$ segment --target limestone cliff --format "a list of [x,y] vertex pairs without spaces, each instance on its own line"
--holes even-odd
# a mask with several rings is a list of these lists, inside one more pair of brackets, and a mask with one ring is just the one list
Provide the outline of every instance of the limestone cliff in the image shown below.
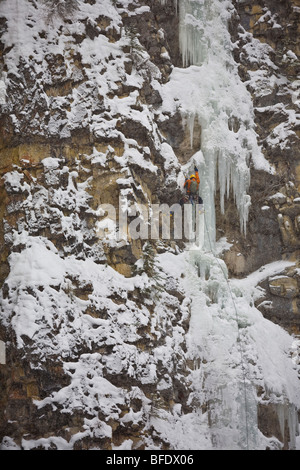
[[[299,263],[299,244],[300,240],[299,223],[299,170],[300,166],[299,145],[299,46],[298,42],[300,5],[297,1],[263,2],[252,2],[242,1],[236,3],[237,12],[232,24],[232,34],[236,41],[235,57],[239,64],[240,74],[252,95],[259,142],[267,159],[275,167],[275,172],[272,176],[253,170],[251,177],[251,191],[252,204],[250,212],[248,237],[243,241],[233,233],[233,249],[225,256],[234,275],[242,275],[276,259],[283,258],[292,259]],[[290,331],[299,335],[299,279],[297,269],[285,271],[282,281],[277,280],[278,290],[272,289],[272,281],[265,285],[267,308],[260,304],[264,314]],[[233,216],[229,211],[225,230],[232,230],[227,222],[232,220]],[[260,55],[254,53],[256,44],[260,48]]]
[[[223,209],[220,187],[216,186],[216,241],[228,240],[216,259],[212,252],[196,256],[197,271],[185,272],[185,239],[120,236],[122,211],[126,210],[129,222],[144,221],[141,207],[179,202],[182,190],[183,169],[203,145],[203,123],[196,117],[191,126],[179,107],[168,107],[168,86],[175,69],[186,69],[180,44],[180,0],[67,0],[6,0],[0,3],[0,74],[1,269],[0,376],[3,383],[0,398],[0,436],[3,449],[141,449],[218,448],[223,429],[230,429],[229,436],[244,449],[250,439],[258,448],[295,448],[298,429],[295,379],[299,362],[297,347],[286,352],[293,335],[300,335],[300,244],[299,65],[299,0],[236,1],[229,5],[228,26],[240,79],[251,95],[257,143],[274,172],[267,172],[250,162],[249,195],[251,199],[246,231],[242,231],[235,196],[230,190]],[[231,302],[226,280],[217,285],[223,264],[236,282],[233,286],[237,304],[242,296],[244,278],[275,261],[281,262],[279,272],[268,267],[255,286],[251,285],[251,312],[247,318],[242,303],[238,319],[225,313],[227,302]],[[268,361],[256,324],[269,329],[273,347],[286,351],[278,370],[278,378],[284,369],[295,373],[288,391],[268,388],[266,368]],[[241,336],[246,347],[243,352],[256,392],[249,391],[256,437],[243,428],[239,434],[231,423],[242,407],[240,385],[247,387],[238,357]],[[223,386],[214,387],[219,374],[224,379],[228,363],[234,392],[240,399],[220,419],[218,403],[227,402]],[[236,328],[237,321],[240,337],[220,340],[225,352],[218,370],[213,369],[220,328]],[[193,315],[201,304],[213,312],[202,331]],[[235,135],[244,124],[233,117],[225,123]],[[205,340],[199,345],[190,331],[199,329]],[[108,219],[106,208],[115,208],[115,220]],[[215,335],[207,325],[216,322]],[[204,294],[194,298],[192,288]]]

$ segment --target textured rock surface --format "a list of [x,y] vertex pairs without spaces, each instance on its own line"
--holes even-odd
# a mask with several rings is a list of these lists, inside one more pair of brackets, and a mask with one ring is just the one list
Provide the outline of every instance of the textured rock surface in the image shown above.
[[[300,163],[299,146],[299,82],[297,78],[299,73],[299,46],[297,40],[299,29],[300,1],[267,1],[253,2],[243,1],[236,3],[237,14],[232,23],[232,34],[236,41],[235,57],[240,65],[239,71],[253,98],[258,138],[266,157],[274,166],[276,172],[272,176],[252,169],[250,189],[252,202],[249,219],[248,232],[246,239],[241,239],[238,233],[236,219],[233,206],[229,203],[224,218],[220,215],[219,235],[231,233],[233,246],[229,252],[225,254],[225,258],[233,275],[242,276],[274,260],[285,258],[298,262],[300,241],[299,223],[299,197],[300,191],[299,168]],[[276,303],[268,311],[268,317],[274,313],[273,319],[298,335],[300,330],[299,299],[299,288],[294,278],[294,273],[287,273],[291,278],[289,282],[295,286],[293,307],[286,306],[287,310],[278,306],[272,292],[268,290],[269,300]],[[252,54],[258,41],[261,52],[260,56]]]
[[[0,71],[7,85],[1,108],[0,164],[1,268],[2,303],[6,316],[0,327],[0,339],[6,343],[6,364],[0,364],[1,389],[0,394],[0,438],[6,437],[3,446],[13,445],[24,448],[56,448],[62,446],[77,449],[132,447],[138,449],[151,448],[172,449],[172,444],[148,418],[170,412],[188,414],[200,400],[191,389],[191,376],[200,365],[185,356],[191,309],[177,278],[162,269],[149,276],[136,262],[149,256],[141,239],[118,244],[107,236],[104,242],[98,238],[103,215],[98,212],[99,204],[111,204],[119,210],[119,199],[126,196],[132,209],[139,203],[174,203],[180,194],[176,179],[180,169],[201,146],[201,125],[196,121],[193,143],[180,113],[160,115],[161,97],[157,86],[168,82],[173,66],[181,67],[176,4],[173,0],[112,1],[110,9],[95,9],[95,0],[85,0],[74,25],[70,13],[50,18],[51,28],[47,28],[48,3],[29,1],[23,28],[31,40],[24,53],[15,53],[21,42],[11,45],[5,33],[13,26],[13,16],[1,13]],[[259,142],[267,159],[276,168],[273,176],[252,168],[250,191],[252,202],[246,236],[242,235],[234,200],[227,200],[224,214],[217,208],[218,237],[226,237],[232,247],[223,254],[231,276],[241,278],[275,260],[292,260],[296,264],[261,282],[261,296],[255,303],[265,317],[281,325],[291,333],[300,334],[300,234],[299,73],[299,45],[296,39],[299,32],[300,1],[288,0],[235,1],[236,12],[231,23],[231,34],[236,46],[234,52],[240,74],[252,95]],[[262,434],[279,440],[287,449],[289,438],[279,425],[277,405],[268,403],[268,391],[263,390],[258,422]],[[180,243],[159,241],[153,245],[154,253],[175,253],[183,247]],[[7,325],[17,325],[23,314],[17,308],[21,298],[35,314],[34,323],[25,317],[20,323],[21,333]],[[24,282],[14,283],[10,271],[11,261],[26,273]],[[172,146],[176,156],[171,163],[160,150],[163,140]],[[77,407],[62,398],[62,389],[69,398],[79,393],[83,400]],[[30,262],[48,275],[39,279],[31,278]],[[253,41],[260,43],[261,57],[253,55]],[[201,396],[203,413],[210,409],[209,399]],[[93,48],[104,50],[100,62]],[[288,403],[281,413],[287,423]],[[96,384],[103,392],[100,398],[95,393]],[[35,349],[40,340],[44,344],[43,351]],[[138,274],[132,282],[134,264]],[[208,358],[200,358],[204,368]],[[43,12],[42,24],[36,23]]]

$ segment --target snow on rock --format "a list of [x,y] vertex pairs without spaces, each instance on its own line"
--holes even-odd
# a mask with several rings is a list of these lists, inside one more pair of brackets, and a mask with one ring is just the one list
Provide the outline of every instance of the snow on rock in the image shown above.
[[[260,449],[280,447],[280,442],[261,434],[257,412],[266,403],[274,406],[282,429],[288,424],[291,448],[296,448],[298,429],[296,413],[300,406],[296,347],[289,334],[263,317],[254,304],[261,293],[257,284],[267,277],[278,275],[292,263],[280,261],[263,267],[244,280],[229,280],[225,263],[214,254],[215,230],[214,198],[216,189],[220,187],[222,211],[225,198],[232,190],[239,210],[241,230],[246,233],[249,206],[250,160],[257,169],[273,172],[257,143],[252,102],[245,85],[240,79],[232,54],[234,48],[227,27],[233,8],[231,1],[200,2],[184,0],[179,3],[180,39],[184,68],[174,67],[167,82],[161,81],[161,72],[139,41],[123,25],[123,14],[127,18],[150,13],[150,7],[130,0],[115,2],[109,0],[83,1],[72,13],[72,21],[65,21],[58,15],[48,28],[49,12],[47,3],[23,0],[1,1],[7,23],[3,38],[6,50],[5,102],[16,135],[36,135],[64,140],[86,130],[89,145],[68,160],[53,152],[51,156],[39,155],[37,172],[31,179],[18,164],[4,175],[3,181],[9,202],[4,237],[10,252],[8,259],[9,271],[1,293],[1,324],[8,333],[8,356],[16,344],[18,360],[26,365],[31,379],[60,373],[42,394],[32,397],[30,412],[38,424],[38,432],[26,432],[17,443],[8,434],[2,441],[2,449],[51,449],[72,450],[85,445],[97,449]],[[184,252],[173,244],[160,247],[153,260],[157,269],[150,274],[141,259],[136,264],[137,272],[126,277],[108,265],[109,249],[119,248],[118,244],[97,238],[97,229],[115,228],[98,219],[103,213],[94,205],[106,197],[99,175],[124,196],[128,208],[136,206],[139,191],[144,201],[149,202],[163,172],[166,186],[180,184],[183,174],[195,162],[200,167],[206,211],[202,226],[207,223],[205,246],[188,245]],[[175,152],[158,131],[160,123],[179,110],[192,135],[196,116],[202,128],[202,144],[185,169],[181,168]],[[250,40],[244,51],[258,63],[268,60],[268,48]],[[142,92],[149,79],[162,100],[155,106],[148,103]],[[288,130],[282,125],[275,128],[269,142],[271,146],[283,142]],[[266,77],[259,70],[252,76],[250,86],[261,81],[260,93],[268,93]],[[297,124],[298,114],[286,111],[289,124]],[[63,423],[60,430],[46,427],[52,419]],[[222,239],[216,246],[219,254],[230,245]],[[22,89],[29,90],[24,104]],[[161,60],[169,60],[169,54],[162,53]],[[0,82],[2,99],[4,87]]]

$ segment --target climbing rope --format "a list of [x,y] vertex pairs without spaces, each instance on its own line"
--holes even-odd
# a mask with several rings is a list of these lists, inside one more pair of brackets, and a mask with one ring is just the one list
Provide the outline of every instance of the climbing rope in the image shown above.
[[249,444],[248,421],[248,406],[247,402],[246,379],[246,371],[244,359],[243,354],[241,338],[240,333],[240,328],[238,318],[238,314],[236,305],[231,287],[225,271],[220,261],[213,251],[212,243],[210,237],[207,225],[206,217],[204,211],[204,217],[205,229],[207,234],[208,242],[209,240],[210,251],[216,260],[222,272],[228,288],[229,293],[231,297],[235,312],[236,317],[237,329],[238,332],[237,337],[237,344],[238,342],[241,358],[241,362],[243,378],[244,392],[245,411],[246,439],[246,447],[249,451]]

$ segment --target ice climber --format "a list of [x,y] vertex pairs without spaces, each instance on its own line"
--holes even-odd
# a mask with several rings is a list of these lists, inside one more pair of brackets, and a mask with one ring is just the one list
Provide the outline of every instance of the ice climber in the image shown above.
[[183,198],[183,203],[188,201],[193,204],[196,203],[203,204],[202,198],[199,195],[199,188],[200,180],[198,170],[198,169],[195,165],[194,169],[195,173],[190,176],[190,178],[186,178],[184,185],[184,188],[186,192],[186,196],[187,197]]

